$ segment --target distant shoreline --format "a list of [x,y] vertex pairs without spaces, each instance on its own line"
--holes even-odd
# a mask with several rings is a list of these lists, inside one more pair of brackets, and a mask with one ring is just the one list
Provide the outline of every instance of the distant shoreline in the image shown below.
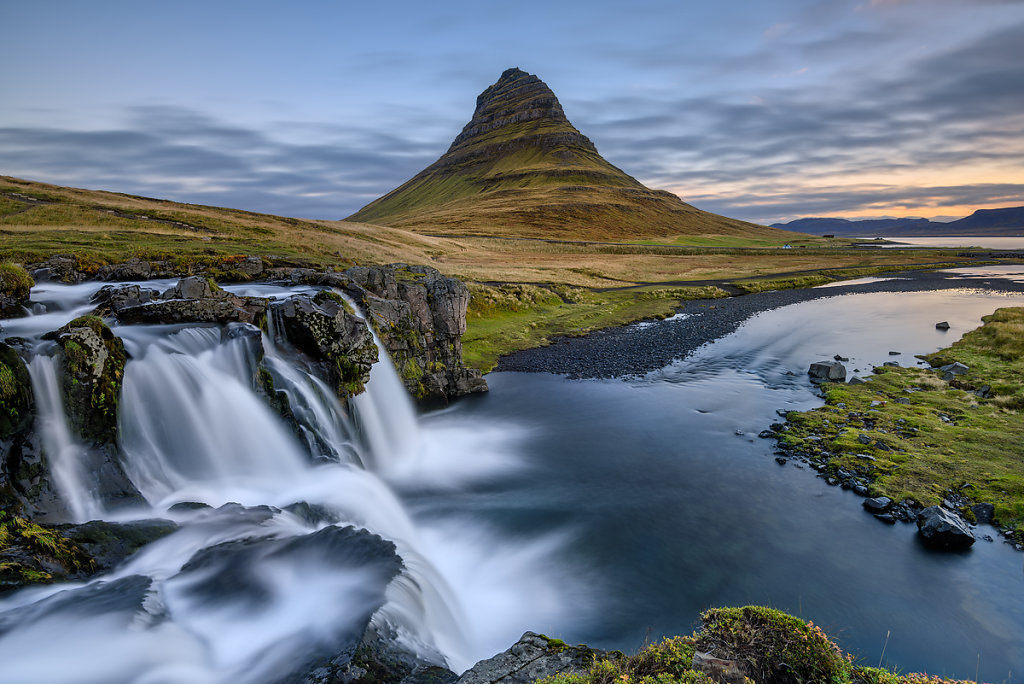
[[[618,378],[640,375],[662,368],[676,360],[685,358],[703,345],[733,332],[745,321],[756,314],[796,303],[847,294],[877,292],[919,292],[972,287],[972,281],[936,271],[901,271],[885,274],[895,279],[847,285],[836,284],[827,288],[811,288],[769,291],[720,299],[686,301],[680,312],[688,315],[687,319],[658,321],[648,326],[638,327],[634,324],[599,330],[581,337],[557,337],[547,346],[518,351],[500,358],[494,370],[498,372],[542,372],[565,375],[571,378]],[[1024,293],[1024,284],[993,276],[985,280],[984,288],[1002,292]]]

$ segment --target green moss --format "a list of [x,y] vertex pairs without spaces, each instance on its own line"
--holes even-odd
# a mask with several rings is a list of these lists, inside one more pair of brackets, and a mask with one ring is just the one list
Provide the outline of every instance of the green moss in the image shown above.
[[717,657],[744,662],[752,670],[754,681],[770,681],[782,684],[795,684],[831,682],[837,684],[849,681],[852,671],[850,659],[814,624],[776,610],[760,606],[746,606],[738,608],[721,608],[709,610],[702,614],[703,627],[696,644],[701,651],[714,653]]
[[556,336],[578,336],[600,328],[652,318],[663,318],[676,312],[688,300],[728,297],[728,293],[718,287],[665,287],[655,286],[600,292],[565,286],[544,287],[518,284],[498,286],[470,284],[471,299],[467,313],[467,331],[463,337],[463,357],[466,365],[486,372],[492,369],[501,355],[517,350],[546,345]]
[[20,300],[24,300],[28,298],[30,290],[35,283],[25,269],[19,265],[11,263],[0,263],[0,294]]
[[25,519],[0,511],[0,585],[15,586],[53,581],[53,576],[39,565],[35,566],[18,561],[2,560],[7,552],[16,550],[27,554],[39,563],[50,565],[56,564],[70,574],[94,569],[93,560],[76,544],[62,535],[58,530],[33,523]]
[[320,290],[314,294],[313,301],[318,304],[322,304],[328,301],[334,302],[341,306],[344,311],[355,316],[355,310],[351,304],[341,295],[333,290],[326,289]]
[[23,361],[14,349],[8,345],[0,343],[0,439],[9,437],[25,429],[31,420],[32,393],[30,377]]
[[[122,341],[116,337],[102,319],[96,316],[83,316],[73,320],[58,331],[57,340],[60,347],[64,369],[63,380],[64,399],[73,423],[83,437],[101,443],[112,442],[116,437],[117,413],[122,378],[127,357]],[[97,335],[108,355],[100,368],[94,367],[94,360],[91,353],[69,332],[86,327]]]
[[[946,383],[934,369],[879,367],[870,381],[862,385],[825,385],[826,403],[822,408],[788,415],[789,429],[781,434],[779,442],[833,472],[842,468],[868,481],[870,495],[887,496],[896,501],[911,499],[925,506],[941,503],[952,491],[972,501],[994,504],[997,524],[1021,534],[1024,529],[1024,463],[1020,458],[1020,444],[1024,443],[1024,357],[1020,354],[1024,335],[1024,308],[1007,308],[985,317],[985,326],[966,334],[958,343],[924,358],[937,365],[958,361],[970,367],[969,372]],[[988,394],[978,396],[986,384],[992,388]]]

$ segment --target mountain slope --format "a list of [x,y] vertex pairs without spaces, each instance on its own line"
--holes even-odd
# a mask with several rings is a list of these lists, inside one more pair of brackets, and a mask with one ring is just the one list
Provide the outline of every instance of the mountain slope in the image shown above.
[[380,224],[428,233],[591,239],[630,239],[688,234],[771,236],[786,239],[782,232],[698,210],[667,191],[651,190],[604,159],[590,140],[570,124],[553,92],[539,79],[518,69],[509,69],[479,96],[473,117],[442,157],[401,186],[366,206],[346,220]]
[[912,218],[892,219],[853,220],[820,217],[799,219],[786,223],[775,223],[773,227],[819,235],[828,234],[871,237],[877,236],[1024,236],[1024,207],[1009,207],[989,210],[977,210],[969,216],[946,223]]

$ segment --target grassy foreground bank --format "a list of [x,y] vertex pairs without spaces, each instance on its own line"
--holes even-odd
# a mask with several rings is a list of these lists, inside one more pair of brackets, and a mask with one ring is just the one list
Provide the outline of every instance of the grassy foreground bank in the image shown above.
[[886,496],[897,502],[909,498],[926,507],[951,500],[968,520],[975,519],[968,503],[989,503],[995,506],[995,523],[1013,534],[1018,542],[1024,542],[1024,371],[1024,307],[1002,308],[983,318],[984,324],[948,348],[924,357],[936,369],[958,361],[970,369],[945,381],[935,369],[880,367],[865,385],[826,384],[826,406],[806,412],[788,414],[788,429],[779,436],[782,445],[823,465],[832,473],[842,469],[870,479],[870,496]]
[[[585,673],[556,675],[539,681],[543,684],[701,684],[715,682],[772,682],[780,684],[818,683],[823,684],[952,684],[956,681],[923,674],[898,674],[889,670],[856,664],[852,656],[843,652],[818,626],[776,610],[759,606],[710,609],[701,615],[702,628],[692,636],[669,638],[645,648],[630,657],[617,652],[595,661]],[[565,647],[558,642],[552,642],[552,648]]]

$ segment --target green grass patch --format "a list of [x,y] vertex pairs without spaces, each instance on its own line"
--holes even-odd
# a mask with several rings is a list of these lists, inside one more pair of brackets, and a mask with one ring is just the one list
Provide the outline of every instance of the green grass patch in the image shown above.
[[[746,606],[735,608],[714,608],[701,614],[702,628],[691,636],[677,636],[649,645],[630,656],[615,652],[594,661],[585,672],[556,675],[540,680],[540,684],[708,684],[721,681],[771,682],[780,684],[967,684],[924,674],[899,674],[884,669],[859,666],[818,626],[777,610],[761,606]],[[697,654],[709,654],[713,661],[709,662]]]
[[492,369],[501,355],[527,348],[547,345],[555,336],[577,336],[602,328],[671,315],[687,300],[727,297],[728,293],[716,287],[648,287],[617,291],[597,292],[565,286],[542,287],[531,285],[512,285],[494,286],[470,284],[472,297],[467,314],[467,330],[463,337],[463,357],[466,365],[486,372]]
[[[925,506],[938,504],[951,493],[994,505],[996,523],[1024,538],[1024,461],[1021,457],[1024,428],[1024,308],[1003,308],[984,318],[985,324],[950,347],[925,357],[934,367],[957,361],[968,366],[971,371],[946,383],[933,369],[881,367],[866,385],[827,385],[825,407],[788,416],[790,429],[779,436],[782,443],[835,471],[841,468],[870,480],[869,492],[874,496],[887,496],[897,501],[910,498]],[[970,508],[961,511],[970,519]],[[988,389],[984,398],[976,393]]]

